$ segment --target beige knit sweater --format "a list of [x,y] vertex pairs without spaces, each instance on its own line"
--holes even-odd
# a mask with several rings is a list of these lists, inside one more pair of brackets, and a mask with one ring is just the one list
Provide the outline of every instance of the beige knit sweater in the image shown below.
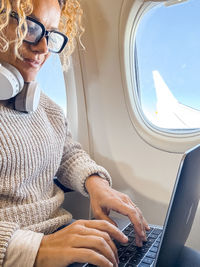
[[16,111],[9,107],[0,105],[0,267],[3,265],[3,260],[10,240],[13,234],[17,229],[30,230],[47,234],[52,232],[62,225],[68,223],[71,219],[71,214],[60,207],[64,199],[64,193],[54,184],[53,179],[56,175],[62,184],[68,187],[87,195],[84,188],[84,184],[87,177],[94,173],[98,173],[110,182],[110,176],[104,168],[98,165],[83,151],[78,143],[72,141],[65,118],[61,109],[52,101],[47,96],[42,93],[38,109],[32,113],[24,113]]

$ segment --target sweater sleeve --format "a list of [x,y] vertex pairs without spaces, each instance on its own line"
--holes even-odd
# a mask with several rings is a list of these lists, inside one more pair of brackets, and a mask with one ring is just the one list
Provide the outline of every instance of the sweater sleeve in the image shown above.
[[10,240],[9,245],[7,249],[3,264],[3,267],[11,267],[15,266],[26,267],[33,267],[35,262],[35,261],[41,241],[44,235],[41,233],[36,233],[32,231],[26,230],[19,230],[15,231],[11,239]]
[[81,147],[79,143],[73,141],[71,134],[69,130],[66,121],[66,126],[67,132],[66,137],[63,154],[60,167],[59,168],[56,175],[59,180],[62,184],[68,188],[78,191],[87,197],[88,195],[85,189],[85,182],[87,178],[93,174],[98,174],[101,178],[106,179],[111,186],[111,178],[107,170],[95,163],[89,156]]
[[0,221],[0,267],[2,267],[8,245],[14,232],[18,229],[18,224],[9,222],[6,222]]

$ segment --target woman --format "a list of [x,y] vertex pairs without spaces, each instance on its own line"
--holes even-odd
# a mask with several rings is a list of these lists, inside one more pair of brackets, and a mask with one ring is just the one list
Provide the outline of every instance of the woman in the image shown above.
[[[131,201],[129,197],[111,188],[111,178],[105,169],[97,164],[81,149],[80,145],[72,141],[65,118],[60,108],[46,96],[42,92],[36,111],[27,113],[17,110],[15,101],[20,93],[15,97],[0,100],[0,144],[1,148],[0,161],[0,266],[8,267],[12,266],[29,267],[63,267],[75,262],[88,262],[100,266],[117,266],[118,262],[117,251],[112,239],[116,239],[120,242],[127,242],[127,238],[120,232],[108,216],[111,209],[128,216],[135,227],[136,235],[136,245],[141,246],[143,241],[146,240],[145,232],[148,226],[140,211]],[[34,0],[30,1],[20,0],[2,0],[0,16],[0,43],[1,47],[0,60],[4,69],[8,68],[12,72],[20,72],[26,85],[32,84],[38,72],[52,52],[61,52],[68,41],[66,48],[69,55],[73,48],[73,40],[78,31],[77,27],[80,23],[81,11],[79,4],[76,0]],[[80,192],[85,195],[90,197],[92,209],[96,218],[101,220],[86,221],[82,220],[72,223],[61,230],[57,229],[70,223],[71,215],[60,207],[64,198],[64,193],[52,182],[55,175],[64,185]],[[58,27],[67,34],[68,38],[58,31]],[[1,84],[1,92],[8,90]],[[31,88],[27,87],[22,88],[23,92]]]

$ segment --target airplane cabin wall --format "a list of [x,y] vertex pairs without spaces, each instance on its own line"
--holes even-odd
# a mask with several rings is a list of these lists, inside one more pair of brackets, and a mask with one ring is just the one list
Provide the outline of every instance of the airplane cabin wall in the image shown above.
[[[121,70],[119,49],[121,44],[119,37],[119,28],[122,4],[126,3],[131,5],[135,1],[129,0],[82,0],[82,4],[84,12],[84,19],[83,19],[85,30],[81,40],[85,47],[85,50],[79,46],[72,58],[73,70],[72,69],[65,75],[67,87],[69,117],[71,124],[72,132],[75,137],[90,154],[93,159],[99,164],[105,167],[111,174],[114,188],[129,195],[134,202],[139,206],[148,222],[152,224],[163,224],[182,154],[178,153],[172,153],[160,150],[146,143],[138,134],[130,118],[125,96]],[[196,237],[198,236],[196,232],[198,227],[197,223],[195,222],[188,244],[193,247],[200,249],[199,242]],[[83,217],[83,213],[89,215],[89,203],[86,200],[81,209],[81,217]],[[71,102],[77,101],[75,107]],[[197,216],[199,219],[199,210]]]

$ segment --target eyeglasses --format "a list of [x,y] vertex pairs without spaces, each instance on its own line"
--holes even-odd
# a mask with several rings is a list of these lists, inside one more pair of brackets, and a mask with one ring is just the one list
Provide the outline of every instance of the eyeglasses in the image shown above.
[[[25,38],[23,41],[33,45],[37,45],[43,37],[45,37],[47,41],[47,46],[49,51],[55,53],[60,53],[64,48],[68,41],[68,40],[67,36],[62,33],[55,30],[48,31],[46,30],[44,25],[35,19],[31,17],[27,16],[26,18],[27,26],[27,33]],[[17,13],[13,11],[12,11],[10,15],[12,17],[18,20],[19,22],[19,17]]]

